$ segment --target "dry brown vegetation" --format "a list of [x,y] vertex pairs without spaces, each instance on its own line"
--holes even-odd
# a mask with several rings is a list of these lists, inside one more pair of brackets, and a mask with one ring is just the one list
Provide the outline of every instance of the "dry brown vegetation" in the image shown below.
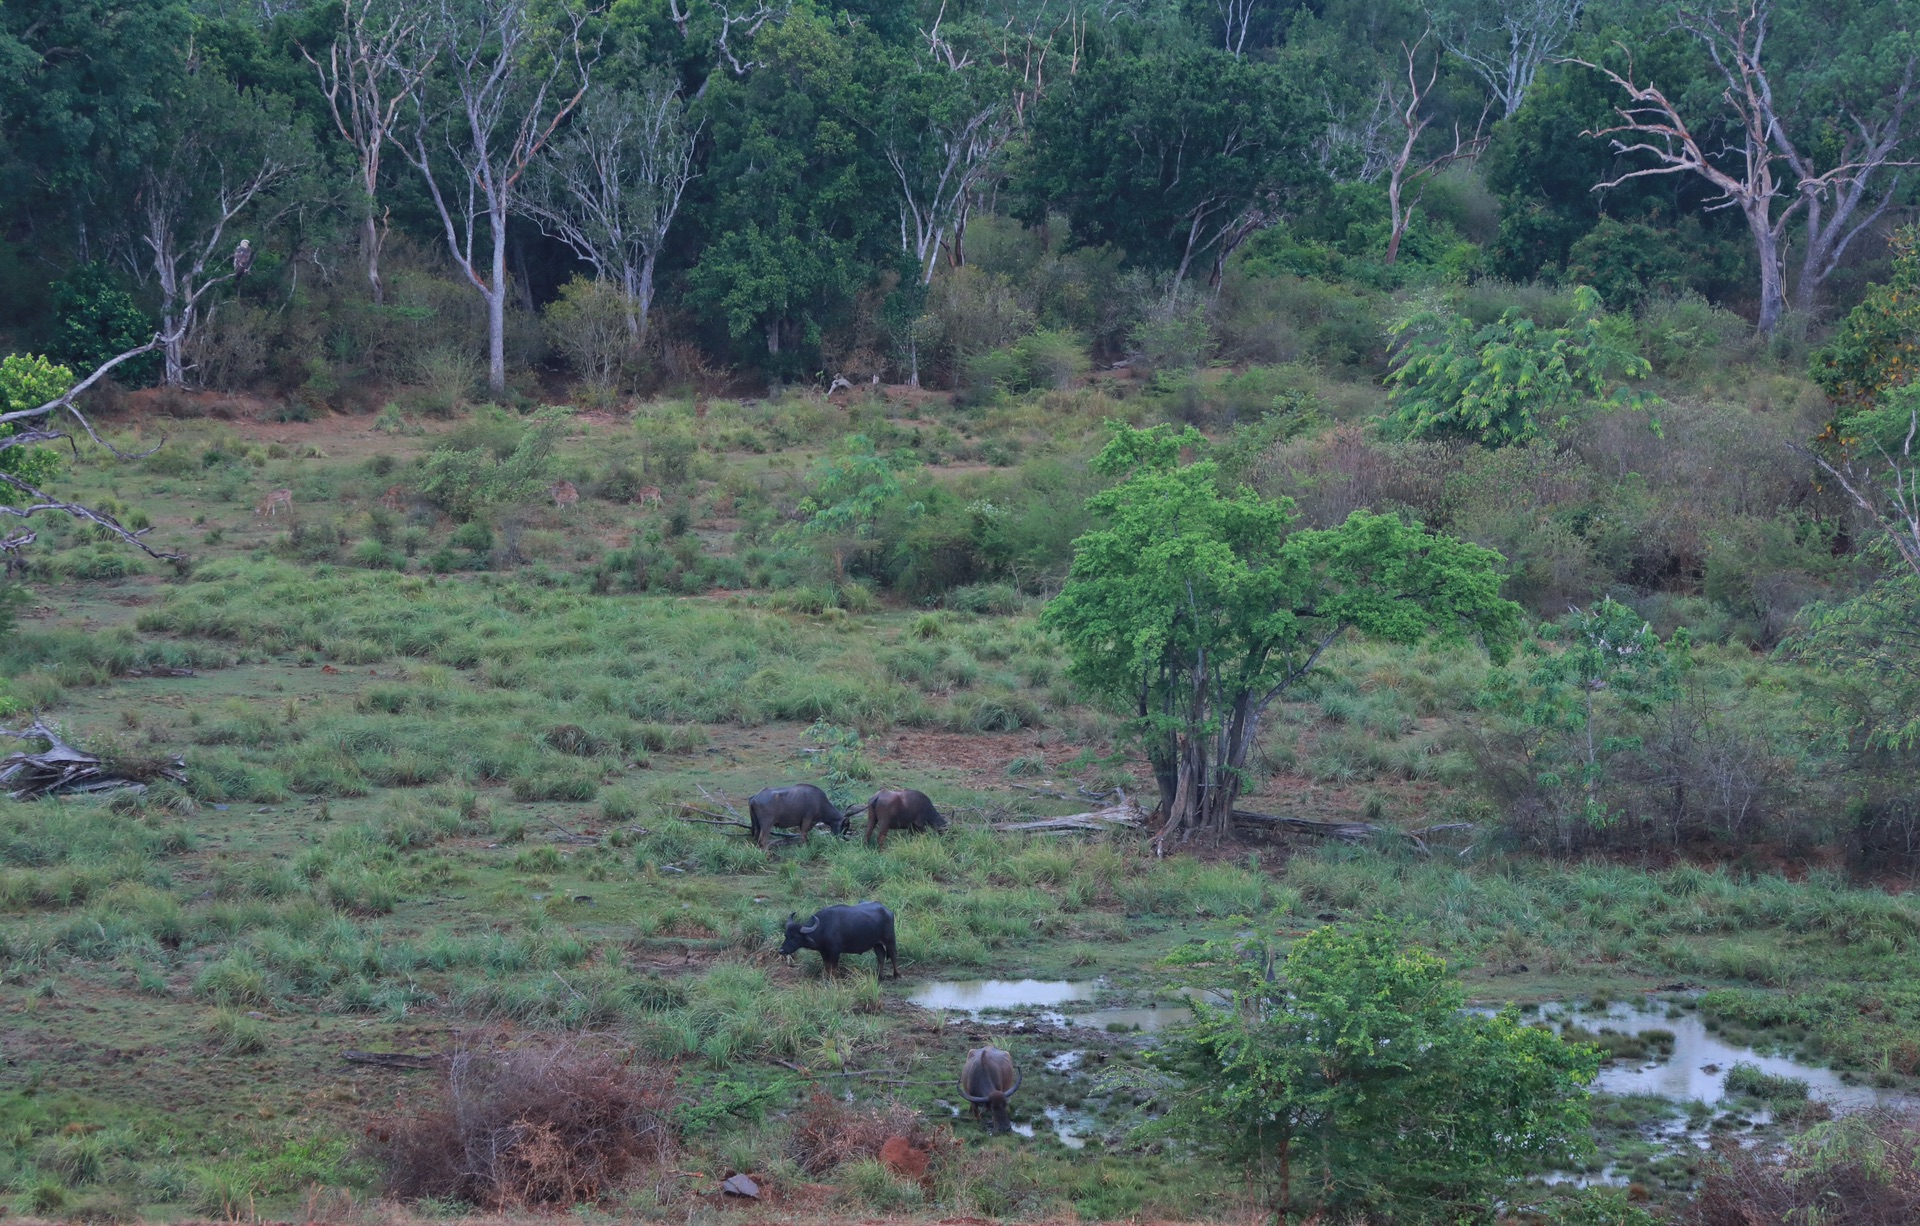
[[1752,1150],[1729,1151],[1708,1175],[1683,1220],[1690,1226],[1906,1226],[1920,1220],[1920,1116],[1875,1109],[1851,1115],[1810,1130],[1795,1142],[1784,1162]]
[[925,1155],[930,1163],[960,1147],[950,1127],[930,1123],[924,1114],[897,1100],[865,1105],[849,1104],[817,1090],[807,1104],[792,1114],[790,1150],[795,1162],[810,1175],[821,1175],[846,1162],[864,1158],[880,1160],[890,1139],[902,1138],[911,1149]]
[[668,1119],[674,1095],[672,1073],[567,1044],[488,1055],[466,1051],[456,1054],[435,1100],[414,1111],[401,1110],[368,1128],[368,1148],[384,1169],[387,1192],[402,1199],[441,1198],[493,1209],[571,1205],[596,1201],[614,1189],[634,1167],[666,1158],[674,1146]]

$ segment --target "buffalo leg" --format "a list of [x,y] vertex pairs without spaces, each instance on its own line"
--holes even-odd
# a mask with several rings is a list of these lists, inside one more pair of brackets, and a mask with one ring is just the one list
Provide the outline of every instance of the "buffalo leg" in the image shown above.
[[829,977],[838,979],[838,956],[823,953],[822,958],[825,974]]

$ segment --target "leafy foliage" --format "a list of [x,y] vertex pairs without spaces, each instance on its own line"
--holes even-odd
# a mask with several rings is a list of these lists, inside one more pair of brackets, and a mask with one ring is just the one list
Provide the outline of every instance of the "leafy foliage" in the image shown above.
[[1543,627],[1539,641],[1529,644],[1534,663],[1521,682],[1504,672],[1494,672],[1489,694],[1493,705],[1516,713],[1541,735],[1535,758],[1538,784],[1544,789],[1574,789],[1580,793],[1579,812],[1588,825],[1603,826],[1615,819],[1597,798],[1608,758],[1639,746],[1635,737],[1607,731],[1608,714],[1614,710],[1645,711],[1658,702],[1672,699],[1690,663],[1690,641],[1684,628],[1665,643],[1638,613],[1608,598],[1583,611],[1576,610],[1556,626]]
[[1478,634],[1497,653],[1520,624],[1518,607],[1498,597],[1497,555],[1392,516],[1355,512],[1335,529],[1297,529],[1291,500],[1263,498],[1249,488],[1221,491],[1217,463],[1180,464],[1180,451],[1203,443],[1198,431],[1139,430],[1117,423],[1094,468],[1122,480],[1087,503],[1107,524],[1079,538],[1068,583],[1046,610],[1044,621],[1063,638],[1075,679],[1131,717],[1130,728],[1146,742],[1170,814],[1178,816],[1183,797],[1205,788],[1207,817],[1194,823],[1224,830],[1246,753],[1268,704],[1312,672],[1326,648],[1349,629],[1398,643]]
[[532,499],[538,495],[549,475],[555,446],[565,418],[559,410],[547,410],[529,421],[509,453],[497,458],[487,447],[438,448],[426,461],[420,488],[422,495],[440,504],[455,518],[466,522],[490,506]]
[[1598,294],[1586,286],[1575,290],[1575,320],[1564,327],[1544,328],[1510,310],[1494,323],[1477,328],[1465,316],[1423,304],[1390,327],[1397,346],[1389,381],[1394,423],[1410,437],[1460,438],[1495,447],[1529,442],[1548,428],[1569,424],[1573,405],[1584,396],[1607,408],[1639,405],[1622,380],[1645,378],[1652,367],[1637,351],[1625,322],[1605,314]]
[[1850,409],[1871,404],[1890,390],[1911,380],[1920,348],[1920,228],[1906,226],[1894,235],[1893,275],[1888,282],[1871,285],[1862,301],[1849,312],[1833,339],[1813,355],[1810,374],[1836,404]]
[[[55,365],[42,356],[12,354],[0,359],[0,413],[8,413],[37,407],[64,394],[73,383],[73,376],[67,368]],[[60,460],[57,453],[46,447],[0,446],[0,470],[30,484],[39,485],[59,471]],[[18,427],[13,424],[0,424],[0,440],[16,434]],[[0,486],[0,498],[12,498],[16,492]]]
[[1195,1022],[1171,1035],[1154,1062],[1181,1079],[1166,1116],[1150,1130],[1179,1137],[1252,1172],[1256,1170],[1280,1214],[1322,1213],[1335,1220],[1454,1221],[1484,1212],[1506,1179],[1569,1160],[1588,1145],[1585,1086],[1599,1069],[1598,1051],[1566,1045],[1549,1031],[1523,1026],[1512,1009],[1491,1017],[1466,1011],[1464,991],[1440,957],[1402,944],[1401,934],[1384,922],[1318,929],[1297,940],[1270,981],[1274,954],[1265,947],[1206,945],[1185,959],[1229,968],[1227,981],[1208,984],[1229,997],[1224,1005],[1194,1003]]

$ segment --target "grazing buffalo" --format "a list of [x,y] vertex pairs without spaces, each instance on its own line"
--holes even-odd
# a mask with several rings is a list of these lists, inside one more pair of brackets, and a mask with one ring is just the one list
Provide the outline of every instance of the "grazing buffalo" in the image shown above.
[[973,1116],[979,1120],[983,1106],[990,1114],[989,1131],[1011,1132],[1007,1104],[1009,1098],[1018,1090],[1023,1074],[1017,1073],[1009,1054],[992,1046],[971,1050],[964,1064],[959,1083],[962,1094],[973,1106]]
[[948,826],[948,820],[940,815],[929,798],[922,792],[911,790],[881,790],[868,801],[865,842],[874,844],[882,851],[888,830],[907,832],[944,831]]
[[769,847],[773,830],[798,828],[803,839],[808,838],[814,825],[823,824],[836,836],[845,833],[847,822],[841,811],[820,788],[807,784],[763,789],[750,798],[748,805],[753,836],[763,851]]
[[893,978],[899,978],[894,915],[888,908],[876,901],[852,905],[836,905],[819,909],[804,925],[797,921],[797,913],[790,913],[781,955],[791,955],[801,949],[811,949],[820,953],[826,973],[837,976],[839,958],[844,955],[876,952],[876,977],[881,973],[883,962],[891,962]]

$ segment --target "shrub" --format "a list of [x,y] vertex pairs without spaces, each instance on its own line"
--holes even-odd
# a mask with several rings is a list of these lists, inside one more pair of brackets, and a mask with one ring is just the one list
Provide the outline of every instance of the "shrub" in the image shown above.
[[594,390],[604,392],[614,387],[633,347],[628,321],[628,308],[617,289],[610,283],[579,274],[561,288],[558,298],[545,309],[546,323],[553,343]]
[[820,1176],[842,1164],[864,1159],[877,1159],[886,1141],[896,1136],[937,1158],[959,1147],[950,1127],[930,1124],[924,1116],[896,1099],[865,1105],[849,1104],[816,1089],[811,1099],[791,1116],[791,1130],[788,1143],[791,1158],[808,1174]]
[[435,1099],[420,1114],[383,1118],[369,1132],[371,1155],[384,1167],[387,1192],[400,1198],[465,1201],[491,1210],[543,1205],[566,1206],[595,1201],[612,1191],[634,1166],[666,1157],[674,1146],[668,1123],[674,1091],[670,1072],[622,1062],[611,1056],[564,1045],[525,1049],[489,1056],[464,1051],[456,1055]]
[[1783,1101],[1803,1100],[1808,1097],[1809,1085],[1805,1080],[1767,1073],[1758,1066],[1747,1062],[1739,1062],[1729,1067],[1724,1086],[1729,1094],[1744,1095],[1769,1101]]
[[1874,1108],[1817,1125],[1793,1141],[1783,1162],[1758,1150],[1729,1150],[1708,1171],[1698,1193],[1679,1219],[1690,1226],[1743,1226],[1758,1222],[1819,1222],[1835,1226],[1894,1226],[1920,1220],[1920,1123],[1914,1116]]

